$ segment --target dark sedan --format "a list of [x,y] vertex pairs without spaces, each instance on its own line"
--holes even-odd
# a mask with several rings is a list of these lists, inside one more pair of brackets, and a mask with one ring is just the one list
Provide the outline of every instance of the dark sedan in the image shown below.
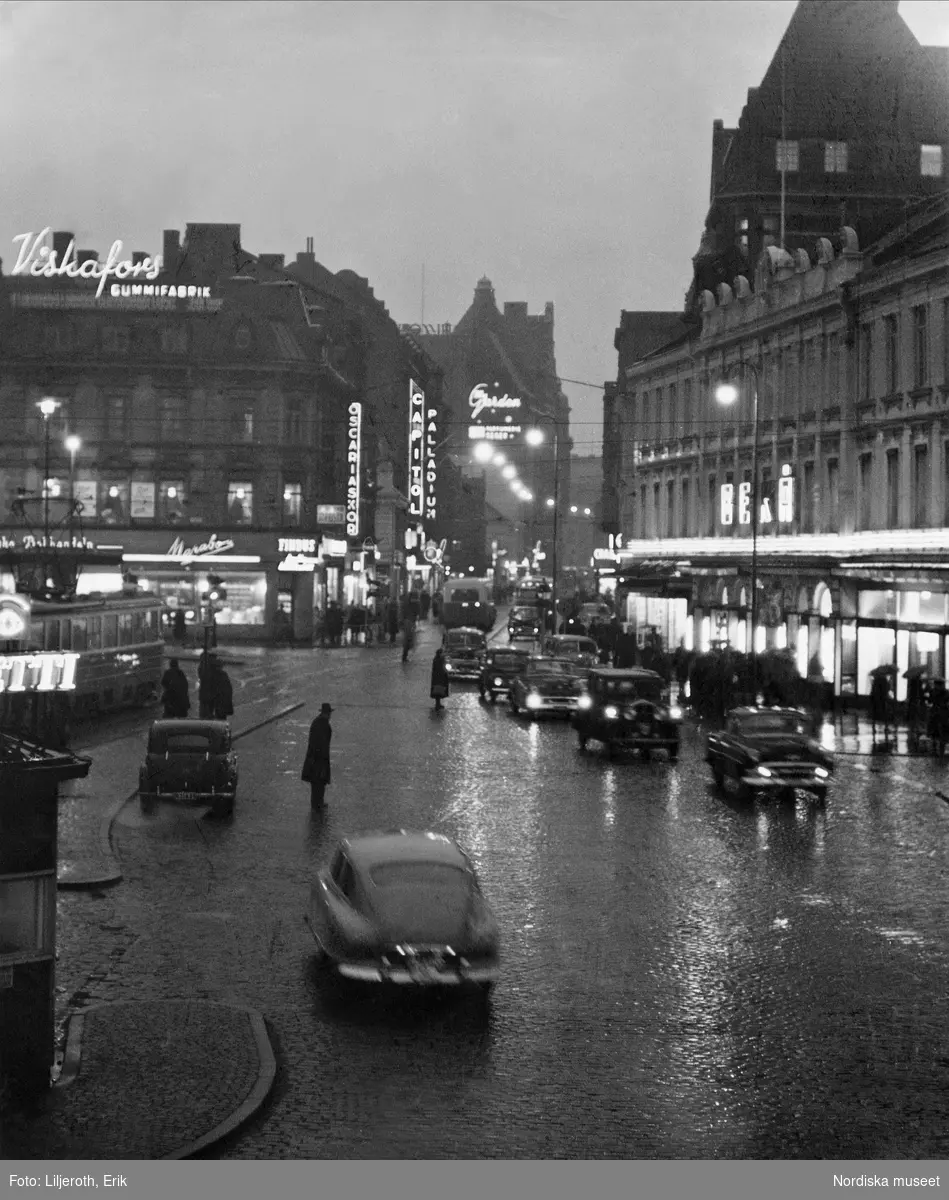
[[834,757],[813,737],[810,719],[803,711],[791,708],[746,706],[733,709],[727,715],[724,729],[708,736],[706,758],[716,783],[721,789],[730,782],[741,799],[752,799],[756,793],[790,792],[797,788],[809,792],[820,802],[825,800],[834,767]]
[[446,631],[442,642],[447,672],[452,679],[479,679],[483,657],[487,650],[487,636],[480,630],[473,627],[460,627]]
[[524,670],[530,656],[528,650],[508,647],[497,647],[488,650],[482,663],[479,684],[479,692],[482,700],[489,699],[493,704],[499,695],[508,695],[514,678]]
[[512,608],[508,617],[507,629],[510,642],[517,639],[536,639],[541,635],[542,629],[541,619],[537,608],[529,606],[517,606]]
[[138,790],[142,807],[147,810],[159,799],[194,807],[210,807],[214,816],[230,816],[234,810],[238,776],[237,757],[232,751],[230,729],[227,722],[201,719],[167,719],[153,722],[149,731],[145,761],[140,769]]
[[584,686],[576,671],[575,664],[566,661],[538,656],[529,658],[523,671],[516,676],[510,687],[510,707],[515,715],[525,714],[532,719],[544,713],[557,713],[568,716],[575,712],[581,697],[584,693]]

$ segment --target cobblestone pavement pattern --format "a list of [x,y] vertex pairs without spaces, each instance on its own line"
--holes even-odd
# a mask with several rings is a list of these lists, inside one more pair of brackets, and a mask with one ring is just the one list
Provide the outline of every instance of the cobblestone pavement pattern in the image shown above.
[[[702,757],[702,730],[687,731],[679,763],[606,760],[595,751],[582,753],[564,723],[516,721],[503,705],[481,705],[473,686],[456,686],[443,714],[434,715],[427,692],[435,632],[427,629],[421,648],[406,666],[397,647],[272,652],[231,669],[238,686],[236,729],[248,714],[306,699],[306,708],[239,741],[241,779],[236,818],[218,824],[163,805],[147,817],[133,801],[120,811],[112,832],[124,879],[110,891],[60,894],[58,1014],[93,1003],[161,998],[204,999],[251,1006],[266,1016],[279,1072],[270,1100],[244,1129],[208,1153],[237,1158],[469,1158],[498,1157],[945,1158],[949,1152],[946,893],[949,822],[944,765],[929,760],[842,758],[837,789],[824,810],[809,803],[739,805],[713,790]],[[309,883],[339,837],[364,828],[426,827],[457,836],[474,858],[502,926],[506,963],[489,1015],[460,999],[383,1002],[373,993],[354,993],[342,1005],[320,984],[303,915]],[[298,773],[308,724],[322,699],[334,704],[333,780],[325,813],[312,814]],[[100,746],[97,764],[117,796],[134,786],[144,723],[135,736]]]

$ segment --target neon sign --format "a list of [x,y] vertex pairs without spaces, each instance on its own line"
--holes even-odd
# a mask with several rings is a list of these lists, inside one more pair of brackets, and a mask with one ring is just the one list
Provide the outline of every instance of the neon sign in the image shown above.
[[312,555],[317,552],[316,539],[312,538],[292,538],[280,537],[278,541],[278,552],[290,555]]
[[411,516],[422,517],[425,509],[424,498],[425,486],[424,479],[426,471],[425,400],[424,392],[410,379],[409,440],[409,502],[408,511]]
[[477,420],[480,414],[486,409],[496,410],[501,409],[519,409],[521,405],[521,399],[509,396],[506,392],[501,398],[487,393],[486,385],[479,383],[469,393],[469,405],[471,409],[471,420]]
[[[750,525],[752,514],[752,485],[750,481],[745,481],[736,486],[728,482],[720,487],[720,521],[722,525]],[[777,486],[776,520],[779,525],[792,524],[795,518],[794,481],[789,464],[783,464]],[[773,485],[765,484],[762,489],[758,518],[760,525],[766,526],[775,524],[775,499]]]
[[513,425],[493,426],[471,425],[468,430],[469,440],[504,441],[512,440],[521,434],[522,430],[521,425]]
[[349,536],[358,536],[360,514],[360,466],[361,444],[361,420],[362,406],[360,402],[351,402],[348,408],[347,492],[346,515],[346,531]]
[[51,232],[51,227],[45,227],[35,238],[32,232],[16,235],[12,240],[20,245],[17,260],[10,274],[50,278],[61,276],[99,281],[96,297],[101,296],[110,275],[120,280],[132,277],[137,279],[141,275],[150,280],[156,279],[162,270],[162,257],[145,257],[141,263],[134,263],[120,258],[123,243],[119,240],[114,241],[104,264],[92,259],[79,263],[75,258],[75,240],[71,240],[59,263],[56,251],[43,244]]
[[75,689],[76,668],[79,657],[78,653],[41,652],[30,654],[0,656],[0,692],[26,692],[67,691]]
[[195,544],[187,548],[180,536],[174,539],[166,553],[168,557],[186,559],[222,554],[234,548],[235,542],[230,539],[218,539],[216,534],[212,533],[206,542]]
[[437,432],[436,417],[436,409],[430,408],[426,412],[425,441],[424,447],[425,465],[424,515],[426,521],[433,522],[436,518],[436,494],[435,485],[437,476],[435,454],[435,437]]

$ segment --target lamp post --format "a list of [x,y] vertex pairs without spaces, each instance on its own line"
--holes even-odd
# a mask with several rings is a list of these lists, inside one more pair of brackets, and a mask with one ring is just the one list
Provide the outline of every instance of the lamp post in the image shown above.
[[[553,508],[552,580],[551,605],[554,623],[553,633],[557,634],[558,546],[559,516],[559,492],[560,446],[559,425],[556,417],[549,413],[544,412],[537,414],[549,420],[553,429],[554,463],[553,502],[548,501],[548,506]],[[526,435],[526,439],[530,445],[539,445],[544,439],[543,431],[531,428]]]
[[70,434],[65,439],[65,447],[70,455],[69,492],[69,507],[70,535],[72,526],[72,520],[75,513],[75,462],[76,454],[81,446],[81,440],[76,434]]
[[43,490],[44,502],[44,530],[45,544],[48,549],[50,535],[49,516],[49,504],[50,440],[50,419],[53,414],[61,405],[58,401],[50,397],[46,397],[37,403],[44,420],[45,447],[44,462]]
[[753,431],[750,499],[751,511],[750,516],[752,547],[751,572],[750,638],[753,703],[757,705],[758,681],[756,636],[757,630],[758,599],[757,595],[758,577],[758,561],[757,546],[760,502],[758,482],[759,400],[759,371],[755,363],[742,359],[726,369],[724,379],[716,389],[716,398],[720,404],[730,405],[739,399],[739,390],[734,384],[727,382],[730,376],[743,370],[751,371],[753,378]]

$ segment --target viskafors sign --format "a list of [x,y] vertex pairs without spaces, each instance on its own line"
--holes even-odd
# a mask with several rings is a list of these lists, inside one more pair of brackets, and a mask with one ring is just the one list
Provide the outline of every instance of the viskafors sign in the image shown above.
[[359,531],[360,511],[360,488],[361,422],[362,406],[360,402],[351,402],[348,408],[347,489],[346,516],[346,531],[348,536],[357,536]]
[[36,236],[32,232],[16,235],[12,240],[19,245],[18,256],[10,274],[49,278],[65,276],[71,279],[99,280],[96,297],[101,297],[110,275],[118,280],[143,278],[154,281],[162,271],[162,257],[145,257],[140,264],[121,258],[122,240],[114,241],[104,264],[92,259],[80,263],[76,260],[75,241],[71,240],[64,253],[61,262],[57,262],[57,253],[45,244],[51,233],[51,227],[46,227]]

